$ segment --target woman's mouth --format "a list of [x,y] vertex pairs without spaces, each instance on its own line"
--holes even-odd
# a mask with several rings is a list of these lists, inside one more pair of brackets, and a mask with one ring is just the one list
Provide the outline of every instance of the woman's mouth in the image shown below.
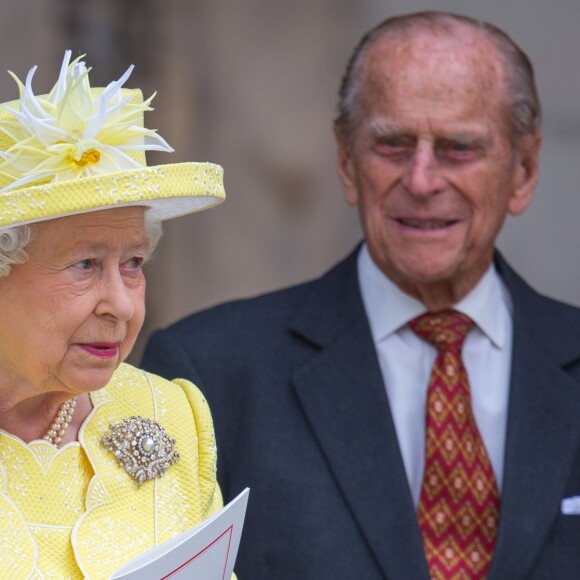
[[93,356],[103,359],[109,359],[117,356],[119,351],[119,343],[95,342],[97,343],[80,343],[79,346],[82,349]]

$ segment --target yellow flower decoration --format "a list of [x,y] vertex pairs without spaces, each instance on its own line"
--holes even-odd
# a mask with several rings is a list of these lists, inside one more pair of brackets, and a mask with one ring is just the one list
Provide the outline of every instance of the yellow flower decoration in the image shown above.
[[15,118],[0,122],[0,130],[15,142],[9,149],[0,153],[0,171],[13,181],[0,192],[7,191],[29,184],[58,182],[144,167],[126,152],[153,150],[172,152],[173,150],[166,141],[153,130],[141,127],[143,112],[152,110],[149,106],[155,94],[142,103],[136,104],[122,94],[122,87],[132,73],[133,65],[116,81],[112,82],[101,91],[90,90],[89,70],[82,60],[84,54],[70,63],[71,51],[66,51],[57,82],[48,95],[35,96],[32,89],[32,80],[37,67],[31,68],[24,84],[10,71],[18,85],[20,94],[19,109],[5,106]]

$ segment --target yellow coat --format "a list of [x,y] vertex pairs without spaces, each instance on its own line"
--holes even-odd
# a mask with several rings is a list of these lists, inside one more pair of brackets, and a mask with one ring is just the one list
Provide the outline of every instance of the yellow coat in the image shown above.
[[[107,386],[91,395],[94,408],[79,432],[79,441],[67,444],[59,451],[45,441],[25,442],[0,430],[0,578],[105,578],[133,557],[173,537],[204,519],[222,507],[221,493],[215,479],[216,449],[211,416],[204,398],[195,386],[184,380],[168,381],[127,365],[121,365]],[[140,488],[119,465],[114,455],[101,444],[101,438],[112,424],[131,416],[140,416],[158,421],[175,441],[181,459],[169,468],[163,477],[145,482]]]

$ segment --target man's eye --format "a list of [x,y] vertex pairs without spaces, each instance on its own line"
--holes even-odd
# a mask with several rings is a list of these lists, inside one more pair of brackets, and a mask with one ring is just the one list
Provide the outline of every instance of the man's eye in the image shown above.
[[404,146],[403,140],[402,140],[398,138],[392,137],[390,138],[385,138],[379,141],[379,146],[382,146],[395,149],[400,148]]
[[438,144],[438,153],[441,160],[446,160],[450,162],[459,162],[463,163],[475,160],[480,156],[480,149],[475,143],[460,141],[451,140],[447,141],[443,141]]
[[392,136],[394,137],[385,137],[378,138],[374,147],[374,151],[378,154],[394,159],[398,159],[400,156],[404,156],[412,150],[414,146],[414,143],[408,139]]
[[474,150],[474,146],[469,143],[458,141],[445,141],[440,144],[440,148],[445,151],[456,153],[461,153],[470,152]]

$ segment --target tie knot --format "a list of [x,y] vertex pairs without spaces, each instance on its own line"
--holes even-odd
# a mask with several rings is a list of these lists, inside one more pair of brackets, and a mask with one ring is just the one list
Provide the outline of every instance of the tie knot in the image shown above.
[[454,310],[446,310],[441,312],[431,313],[427,313],[417,317],[409,322],[409,326],[419,337],[435,346],[438,351],[460,350],[466,336],[469,331],[473,326],[473,321],[467,316]]

